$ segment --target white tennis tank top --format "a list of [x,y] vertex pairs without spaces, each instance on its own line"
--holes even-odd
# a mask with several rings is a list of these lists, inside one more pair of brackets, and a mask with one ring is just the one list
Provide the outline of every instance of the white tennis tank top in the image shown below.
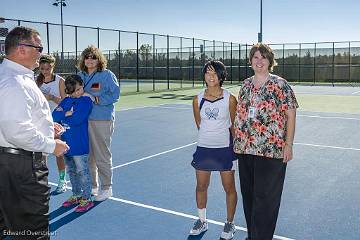
[[[62,79],[60,75],[55,74],[54,80],[47,83],[44,82],[40,87],[40,90],[44,93],[53,95],[57,97],[61,97],[60,94],[60,88],[59,83],[60,79]],[[51,111],[53,111],[57,106],[57,104],[56,103],[52,101],[48,101]]]
[[[231,124],[229,108],[229,102],[230,94],[227,90],[223,89],[223,97],[212,101],[205,99],[203,105],[201,106],[200,113],[201,120],[198,135],[198,146],[202,147],[213,148],[218,148],[229,147],[230,143],[230,130]],[[205,89],[198,94],[198,98],[199,108],[202,101],[205,91]]]

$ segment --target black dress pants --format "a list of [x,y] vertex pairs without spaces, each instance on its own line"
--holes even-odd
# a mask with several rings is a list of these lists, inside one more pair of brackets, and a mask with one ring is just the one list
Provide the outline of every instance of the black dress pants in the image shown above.
[[243,154],[238,154],[239,172],[241,190],[243,202],[243,207],[247,225],[248,233],[248,238],[252,240],[271,240],[275,230],[281,199],[286,170],[286,163],[283,163],[281,159],[268,158],[259,156]]
[[49,206],[48,169],[46,165],[46,159],[41,156],[34,158],[30,156],[18,155],[7,153],[0,153],[0,239],[10,236],[14,240],[40,240],[49,239],[49,234],[48,230],[49,224],[49,218],[48,216]]

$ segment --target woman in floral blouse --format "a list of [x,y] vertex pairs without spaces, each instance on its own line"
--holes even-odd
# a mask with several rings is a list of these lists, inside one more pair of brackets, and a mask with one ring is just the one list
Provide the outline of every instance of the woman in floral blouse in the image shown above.
[[273,51],[270,47],[259,42],[252,47],[249,58],[255,74],[244,81],[239,93],[237,109],[234,125],[235,130],[234,145],[234,151],[238,154],[240,182],[243,201],[243,205],[248,231],[248,239],[272,240],[277,220],[287,163],[293,156],[292,148],[295,130],[296,109],[298,104],[293,91],[286,80],[276,75],[270,74],[276,64]]

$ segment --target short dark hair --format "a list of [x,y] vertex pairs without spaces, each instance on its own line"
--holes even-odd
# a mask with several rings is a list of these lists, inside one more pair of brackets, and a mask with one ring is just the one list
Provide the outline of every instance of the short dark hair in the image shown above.
[[22,26],[18,26],[20,27],[16,27],[10,31],[6,37],[5,42],[5,54],[8,55],[15,49],[17,48],[19,43],[21,43],[21,41],[31,41],[33,36],[36,35],[40,35],[38,31],[34,29]]
[[73,74],[66,77],[65,82],[65,93],[67,94],[71,94],[75,92],[77,82],[81,87],[84,84],[82,79],[79,75]]
[[266,44],[260,43],[258,43],[253,45],[250,51],[249,57],[249,61],[251,65],[252,64],[251,62],[254,55],[256,51],[259,51],[261,55],[269,61],[269,69],[268,67],[269,72],[272,72],[274,67],[277,66],[277,62],[276,62],[273,50]]
[[225,81],[227,77],[227,73],[225,65],[220,61],[211,60],[206,63],[205,64],[202,70],[202,76],[203,80],[205,79],[205,75],[209,67],[212,66],[217,74],[218,78],[220,82],[220,86],[222,86],[223,82]]

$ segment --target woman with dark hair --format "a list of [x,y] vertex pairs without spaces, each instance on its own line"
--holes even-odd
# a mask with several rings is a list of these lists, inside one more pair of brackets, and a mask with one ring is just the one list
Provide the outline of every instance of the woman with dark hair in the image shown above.
[[[36,82],[43,94],[48,101],[49,105],[51,111],[53,111],[61,101],[63,99],[66,97],[64,79],[59,75],[54,73],[54,71],[56,60],[52,55],[45,55],[45,54],[40,57],[39,62],[39,70],[40,72],[36,79]],[[58,194],[66,191],[66,184],[65,169],[64,156],[57,156],[56,159],[59,174],[59,178],[58,185],[55,191]]]
[[[110,148],[112,135],[114,130],[115,112],[115,103],[119,100],[120,94],[120,89],[118,81],[116,77],[110,70],[106,69],[107,65],[107,60],[98,48],[91,45],[82,52],[78,66],[80,71],[79,75],[84,80],[84,91],[94,97],[93,109],[89,117],[89,129],[90,147],[89,160],[90,170],[92,177],[92,192],[95,196],[95,201],[102,201],[112,196],[112,156]],[[98,176],[100,181],[100,187],[98,184]]]
[[193,156],[192,166],[196,169],[196,178],[197,182],[196,189],[196,197],[199,219],[195,222],[193,227],[190,231],[190,235],[198,235],[207,230],[208,226],[206,218],[207,191],[209,184],[212,171],[219,171],[226,196],[227,217],[221,237],[223,239],[232,239],[235,231],[235,226],[233,221],[237,203],[237,195],[234,177],[235,164],[232,163],[237,159],[232,148],[232,139],[233,129],[232,125],[235,115],[236,106],[237,102],[235,97],[229,92],[221,87],[226,78],[227,74],[224,64],[219,61],[210,61],[205,64],[202,73],[207,87],[194,97],[193,102],[193,110],[195,122],[198,129],[198,134],[197,149]]
[[279,210],[287,162],[291,160],[293,156],[292,149],[295,131],[296,110],[298,104],[293,91],[285,79],[270,73],[276,65],[274,54],[271,48],[267,45],[259,43],[251,47],[249,59],[255,75],[244,80],[239,92],[238,102],[234,126],[235,130],[234,143],[234,149],[238,157],[241,190],[243,201],[243,205],[248,231],[248,239],[255,240],[272,240]]

